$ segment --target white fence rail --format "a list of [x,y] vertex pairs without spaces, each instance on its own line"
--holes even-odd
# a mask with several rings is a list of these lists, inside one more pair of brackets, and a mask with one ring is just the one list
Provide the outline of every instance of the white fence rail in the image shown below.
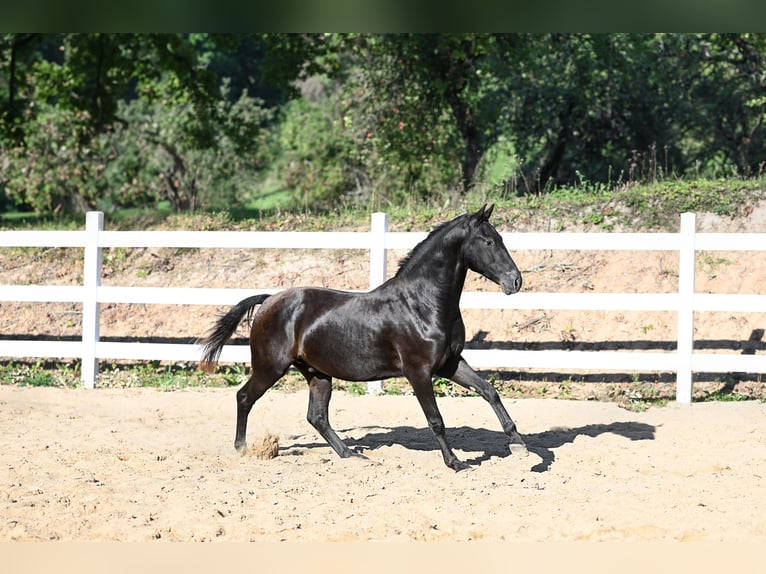
[[[694,293],[695,251],[766,251],[766,233],[695,233],[695,214],[684,213],[679,233],[508,233],[503,236],[511,250],[588,250],[677,251],[679,258],[679,284],[678,293],[519,293],[510,297],[497,293],[464,292],[460,301],[463,308],[582,310],[671,311],[677,312],[677,348],[674,352],[580,351],[469,349],[463,353],[469,363],[478,368],[536,368],[575,369],[676,372],[677,378],[677,402],[692,402],[692,372],[733,372],[766,373],[766,355],[695,354],[693,319],[695,312],[716,311],[745,312],[766,311],[766,295]],[[370,251],[370,288],[382,283],[386,277],[386,254],[389,249],[412,249],[427,233],[388,232],[387,214],[373,213],[369,232],[104,231],[102,212],[87,213],[85,231],[0,231],[0,247],[84,247],[84,277],[82,286],[0,285],[0,301],[55,302],[75,302],[83,304],[82,341],[0,340],[0,357],[80,357],[84,387],[93,388],[97,377],[99,359],[160,360],[197,361],[201,350],[194,344],[115,342],[99,340],[99,315],[101,303],[192,304],[234,304],[254,291],[247,289],[117,287],[101,285],[103,247],[248,248],[356,248]],[[249,362],[249,347],[227,344],[220,359],[225,362]]]

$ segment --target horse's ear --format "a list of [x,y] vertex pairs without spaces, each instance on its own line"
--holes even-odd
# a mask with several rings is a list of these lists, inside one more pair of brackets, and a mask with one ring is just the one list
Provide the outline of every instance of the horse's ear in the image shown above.
[[480,208],[474,215],[474,216],[478,222],[488,221],[494,209],[494,204],[491,204],[488,208],[486,204]]
[[494,209],[494,204],[490,205],[488,208],[486,203],[476,212],[470,215],[470,218],[466,221],[475,224],[480,224],[488,220]]

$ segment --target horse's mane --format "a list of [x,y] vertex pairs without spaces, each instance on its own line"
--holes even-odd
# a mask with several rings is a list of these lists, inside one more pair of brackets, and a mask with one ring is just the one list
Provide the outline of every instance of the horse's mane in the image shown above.
[[466,218],[470,214],[463,214],[445,222],[439,224],[419,243],[403,258],[399,265],[396,275],[398,276],[409,267],[412,262],[418,260],[422,254],[431,248],[432,244],[438,237],[442,237]]

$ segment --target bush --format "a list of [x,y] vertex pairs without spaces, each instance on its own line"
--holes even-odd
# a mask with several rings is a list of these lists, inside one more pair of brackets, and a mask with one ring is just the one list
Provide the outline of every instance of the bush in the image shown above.
[[69,211],[84,211],[103,191],[105,184],[104,178],[105,162],[98,140],[94,140],[88,112],[67,110],[43,104],[30,108],[27,116],[25,140],[21,143],[6,141],[0,149],[0,178],[10,200],[17,205],[27,206],[38,212]]
[[221,97],[210,114],[214,119],[207,130],[200,130],[201,123],[193,106],[182,103],[169,104],[159,100],[136,99],[118,104],[118,121],[96,134],[88,113],[43,104],[30,108],[22,144],[8,140],[0,149],[0,182],[12,202],[30,207],[39,212],[64,211],[83,212],[94,207],[107,213],[124,206],[153,205],[167,199],[176,212],[202,207],[229,208],[237,205],[252,188],[269,155],[268,133],[262,128],[270,118],[270,112],[262,108],[259,101],[244,94],[232,102],[228,93],[228,84],[224,83]]
[[355,182],[354,174],[360,171],[353,159],[353,150],[339,120],[334,114],[334,104],[329,98],[317,103],[300,98],[291,102],[285,106],[278,132],[280,156],[277,161],[275,174],[280,187],[291,191],[295,205],[328,207],[336,203],[342,198],[354,194],[360,185],[359,178]]

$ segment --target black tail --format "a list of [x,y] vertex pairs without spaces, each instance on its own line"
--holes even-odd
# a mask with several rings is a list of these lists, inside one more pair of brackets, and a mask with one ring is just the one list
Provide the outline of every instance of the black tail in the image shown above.
[[202,370],[210,373],[214,370],[224,346],[245,316],[249,322],[253,313],[254,307],[263,303],[271,295],[267,294],[261,294],[246,298],[235,305],[226,313],[220,316],[212,330],[200,343],[204,345],[202,358],[199,365]]

